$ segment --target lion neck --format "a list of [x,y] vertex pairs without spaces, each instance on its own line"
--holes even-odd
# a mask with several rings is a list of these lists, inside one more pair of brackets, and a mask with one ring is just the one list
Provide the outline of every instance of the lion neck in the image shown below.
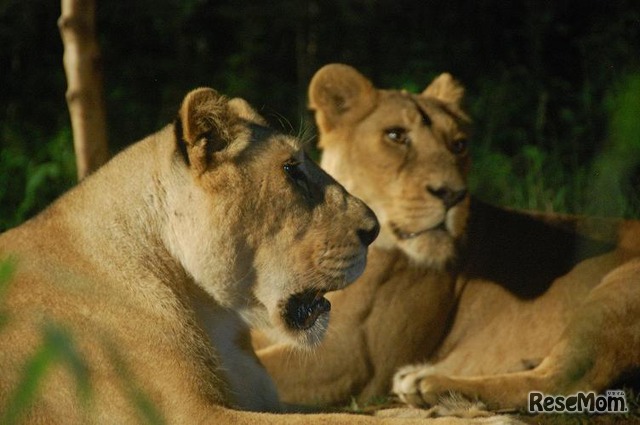
[[73,241],[79,256],[86,255],[92,259],[109,258],[109,264],[99,263],[94,266],[108,270],[115,280],[130,279],[133,272],[137,279],[152,279],[173,287],[184,287],[189,284],[189,273],[168,246],[166,235],[170,232],[168,194],[176,190],[174,181],[187,180],[187,170],[178,170],[174,163],[178,155],[172,133],[172,125],[167,127],[126,149],[54,203],[51,208],[52,212],[43,215],[57,222]]

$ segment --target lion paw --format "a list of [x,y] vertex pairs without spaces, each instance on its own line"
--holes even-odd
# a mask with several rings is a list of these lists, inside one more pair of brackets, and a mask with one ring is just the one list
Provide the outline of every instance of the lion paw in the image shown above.
[[464,418],[476,418],[490,415],[485,405],[477,400],[473,401],[456,392],[452,391],[451,381],[447,378],[436,374],[435,368],[426,365],[410,366],[400,369],[393,378],[393,392],[405,403],[415,407],[430,407],[428,411],[431,417],[448,416],[454,416]]
[[429,407],[438,404],[439,395],[430,384],[429,378],[436,376],[434,368],[427,365],[412,365],[400,369],[395,375],[393,379],[393,392],[399,397],[401,401],[415,407]]

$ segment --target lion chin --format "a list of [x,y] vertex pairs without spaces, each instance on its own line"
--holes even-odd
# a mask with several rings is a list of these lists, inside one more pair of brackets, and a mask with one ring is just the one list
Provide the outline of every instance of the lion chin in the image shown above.
[[373,245],[386,249],[398,249],[405,253],[414,266],[442,270],[454,264],[457,260],[463,245],[469,212],[469,200],[465,199],[460,206],[455,207],[448,211],[443,219],[436,224],[425,226],[418,230],[409,231],[394,222],[382,224],[392,236],[391,242],[388,237],[386,242],[381,239]]

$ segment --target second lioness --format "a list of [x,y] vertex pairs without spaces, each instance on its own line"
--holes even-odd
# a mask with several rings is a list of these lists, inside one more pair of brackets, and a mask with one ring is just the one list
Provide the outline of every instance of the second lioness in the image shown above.
[[[447,73],[438,77],[420,94],[378,89],[352,67],[331,64],[318,71],[309,86],[310,106],[315,110],[320,136],[323,168],[372,207],[381,222],[381,233],[370,252],[370,261],[362,277],[348,289],[330,297],[337,310],[324,342],[312,356],[283,345],[264,348],[258,354],[273,377],[283,398],[290,403],[341,404],[353,397],[362,400],[388,394],[397,368],[427,360],[430,364],[406,367],[396,377],[392,388],[405,402],[417,405],[431,405],[451,389],[497,408],[525,407],[528,391],[537,390],[552,394],[565,394],[577,391],[602,390],[640,363],[640,262],[629,259],[638,254],[640,223],[634,221],[594,222],[558,216],[541,217],[492,207],[470,197],[465,187],[470,162],[466,147],[470,121],[463,108],[464,88]],[[306,371],[303,375],[290,368],[292,364]]]

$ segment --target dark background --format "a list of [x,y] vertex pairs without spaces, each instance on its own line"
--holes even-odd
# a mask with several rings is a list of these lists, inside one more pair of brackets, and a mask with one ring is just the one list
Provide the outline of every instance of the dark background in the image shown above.
[[[273,0],[268,2],[144,0],[116,1],[97,0],[97,25],[102,54],[111,152],[116,151],[171,121],[185,92],[199,85],[211,86],[226,94],[246,98],[277,127],[292,133],[315,134],[311,118],[306,109],[306,88],[313,73],[327,62],[341,62],[353,65],[380,87],[422,91],[439,72],[449,71],[466,85],[474,122],[472,190],[482,198],[498,204],[549,211],[640,217],[639,184],[640,130],[640,2],[636,0],[524,0],[502,1],[462,0],[437,1],[421,0],[340,1],[336,0]],[[69,120],[64,97],[66,83],[62,66],[62,45],[56,23],[60,13],[60,2],[47,0],[0,0],[0,230],[16,224],[38,211],[76,181]]]

